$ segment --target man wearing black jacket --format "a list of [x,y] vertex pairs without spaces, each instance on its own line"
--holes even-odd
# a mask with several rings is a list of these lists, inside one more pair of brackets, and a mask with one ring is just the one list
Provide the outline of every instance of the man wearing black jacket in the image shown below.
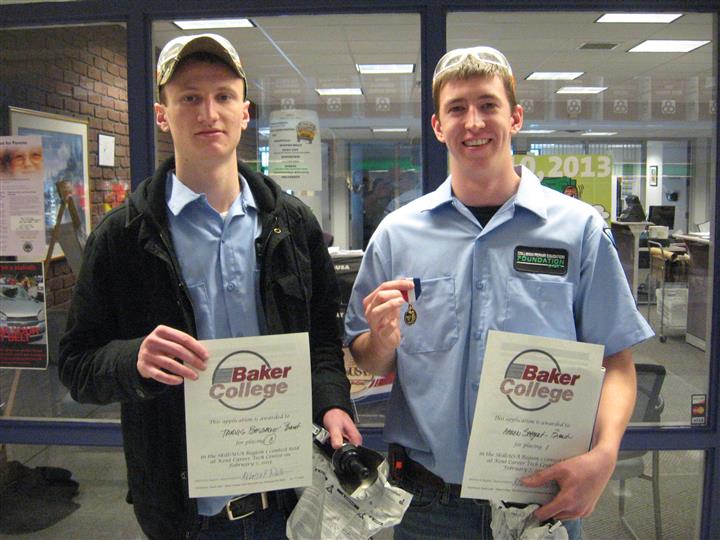
[[345,375],[336,321],[338,290],[330,257],[323,243],[321,228],[306,205],[286,193],[271,179],[253,171],[236,158],[237,146],[250,118],[245,74],[234,46],[219,35],[207,34],[177,38],[165,45],[158,62],[159,103],[154,104],[158,127],[173,137],[174,156],[137,187],[124,206],[108,213],[87,240],[82,268],[74,290],[67,330],[60,343],[59,375],[76,401],[101,404],[119,401],[122,406],[122,426],[131,502],[143,531],[151,538],[285,538],[285,519],[293,505],[291,490],[234,497],[190,499],[188,495],[183,386],[184,379],[194,380],[204,368],[209,353],[198,340],[252,335],[310,332],[313,418],[330,432],[335,448],[345,439],[359,445],[361,437],[350,417],[349,385]]

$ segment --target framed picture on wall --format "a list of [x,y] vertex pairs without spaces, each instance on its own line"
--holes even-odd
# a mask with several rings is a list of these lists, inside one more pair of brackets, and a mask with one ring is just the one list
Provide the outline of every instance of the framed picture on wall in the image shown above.
[[649,185],[653,187],[657,186],[658,184],[658,166],[650,166],[649,169]]
[[49,243],[52,230],[56,223],[58,210],[62,201],[55,184],[60,181],[68,182],[81,222],[81,232],[86,237],[89,232],[91,224],[88,151],[88,125],[86,120],[55,114],[14,107],[9,107],[10,135],[25,136],[35,135],[42,137],[42,143],[44,170],[44,190],[46,241]]

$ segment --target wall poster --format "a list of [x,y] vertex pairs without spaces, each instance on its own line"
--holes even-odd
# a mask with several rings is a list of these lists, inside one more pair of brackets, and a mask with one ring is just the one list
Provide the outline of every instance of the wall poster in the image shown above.
[[59,181],[69,181],[72,188],[72,196],[80,215],[82,232],[84,237],[88,235],[91,221],[90,206],[88,147],[88,126],[85,120],[66,116],[14,107],[10,107],[9,111],[11,134],[23,136],[35,135],[42,137],[42,146],[44,169],[44,196],[46,239],[48,243],[57,218],[57,214],[61,201],[55,184]]
[[20,137],[0,137],[0,255],[4,257],[13,257],[23,260],[39,260],[45,258],[46,248],[46,240],[43,199],[44,172],[42,143],[40,136]]
[[321,142],[317,112],[309,110],[284,109],[271,112],[270,117],[269,160],[269,175],[275,179],[285,189],[296,191],[322,191],[322,175]]
[[5,315],[0,320],[0,368],[46,369],[48,365],[48,351],[46,327],[46,314],[44,298],[45,284],[42,262],[14,262],[0,261],[0,311]]

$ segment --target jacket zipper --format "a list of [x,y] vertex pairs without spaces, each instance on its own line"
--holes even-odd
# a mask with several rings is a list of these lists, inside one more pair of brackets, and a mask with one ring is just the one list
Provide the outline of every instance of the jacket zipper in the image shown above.
[[177,286],[178,294],[176,302],[183,315],[186,324],[193,335],[197,334],[194,316],[190,316],[188,311],[183,304],[183,300],[188,303],[190,302],[185,285],[173,256],[169,241],[166,235],[163,231],[159,231],[158,234],[165,252],[162,252],[154,243],[152,252],[166,263],[170,270],[172,278]]

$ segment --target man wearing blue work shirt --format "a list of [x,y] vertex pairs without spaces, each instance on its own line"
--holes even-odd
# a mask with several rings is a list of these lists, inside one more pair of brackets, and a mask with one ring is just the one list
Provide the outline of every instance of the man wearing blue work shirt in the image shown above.
[[77,401],[95,403],[121,402],[123,440],[128,471],[129,499],[144,533],[151,539],[193,538],[285,539],[285,521],[294,504],[293,490],[193,499],[188,496],[183,384],[191,384],[206,367],[209,351],[197,340],[309,331],[314,421],[327,429],[335,449],[346,439],[360,445],[361,437],[349,415],[351,404],[336,321],[339,291],[319,224],[305,204],[283,192],[279,185],[237,160],[237,146],[250,118],[246,76],[236,50],[225,38],[214,34],[176,37],[163,48],[158,61],[157,80],[159,100],[154,109],[159,128],[173,137],[174,156],[134,190],[126,205],[109,213],[92,232],[85,248],[83,266],[74,290],[67,331],[61,341],[59,375]]
[[[590,514],[614,470],[621,439],[635,403],[636,381],[630,347],[652,336],[652,331],[637,310],[604,221],[591,206],[542,186],[531,170],[513,165],[511,139],[522,127],[523,111],[515,99],[515,84],[510,65],[502,53],[486,46],[449,51],[438,63],[432,82],[435,111],[431,121],[437,139],[448,147],[450,176],[439,188],[387,216],[372,237],[359,270],[346,315],[347,340],[358,365],[376,374],[397,373],[386,415],[385,437],[389,444],[393,478],[414,494],[412,505],[394,532],[397,539],[491,538],[489,503],[458,497],[478,392],[488,330],[501,330],[605,345],[606,371],[591,451],[530,475],[522,481],[532,487],[554,480],[561,488],[555,498],[534,512],[539,520],[554,518],[564,521],[571,539],[582,537],[578,519]],[[528,264],[528,255],[550,262],[546,264]]]

